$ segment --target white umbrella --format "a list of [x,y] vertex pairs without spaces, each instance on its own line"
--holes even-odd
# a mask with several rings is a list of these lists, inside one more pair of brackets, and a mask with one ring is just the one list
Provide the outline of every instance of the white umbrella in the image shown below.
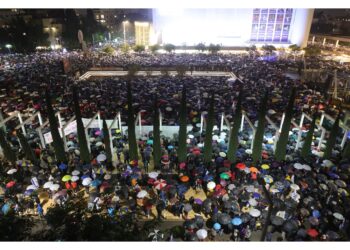
[[205,229],[201,229],[197,231],[196,234],[198,238],[198,239],[202,240],[206,238],[207,238],[208,234],[206,230]]
[[87,186],[91,184],[92,180],[91,178],[87,177],[88,178],[84,178],[82,182],[83,186]]
[[71,181],[75,182],[79,180],[80,178],[78,176],[74,175],[73,177],[72,175]]
[[249,204],[254,207],[257,206],[258,202],[254,199],[250,198],[252,199],[249,199]]
[[27,190],[36,190],[37,188],[37,187],[33,185],[29,185],[26,189]]
[[74,152],[76,155],[80,155],[80,151],[76,149],[75,148]]
[[100,141],[96,143],[96,146],[99,147],[103,145],[104,144]]
[[52,186],[50,185],[53,185],[53,182],[49,181],[49,182],[44,183],[43,188],[48,189]]
[[146,192],[148,191],[142,190],[137,194],[137,198],[141,198],[141,199],[145,197],[145,195],[146,197],[148,193]]
[[11,175],[15,173],[16,171],[17,173],[17,169],[11,169],[7,171],[7,174]]
[[75,175],[76,176],[80,174],[80,171],[76,170],[75,169],[72,173],[73,177]]
[[344,220],[344,216],[342,214],[338,213],[333,213],[333,215],[336,219],[340,220]]
[[219,155],[221,157],[226,157],[226,153],[224,152],[220,152]]
[[211,182],[213,181],[209,182],[207,185],[207,188],[211,190],[215,188],[216,185],[215,182]]
[[107,174],[104,176],[105,181],[106,180],[110,180],[111,179],[111,175]]
[[150,172],[148,175],[150,178],[155,179],[157,178],[159,174],[156,172]]
[[271,109],[269,109],[268,112],[268,114],[272,115],[277,113],[275,112],[277,111],[275,111]]
[[97,161],[100,162],[105,161],[107,159],[106,155],[102,154],[99,154],[97,157]]
[[250,149],[246,149],[245,152],[246,153],[250,155],[252,154],[252,150]]
[[255,190],[254,186],[251,185],[246,187],[246,191],[250,193],[253,193]]
[[302,165],[304,170],[309,171],[311,171],[311,167],[309,165],[303,164],[305,165]]
[[330,166],[334,165],[331,161],[326,159],[327,160],[324,160],[322,165],[326,167],[332,167]]
[[229,184],[228,187],[229,190],[233,190],[236,186],[233,184]]
[[297,170],[303,169],[303,165],[299,163],[296,163],[293,165],[295,169],[299,169]]
[[52,191],[57,191],[59,189],[60,185],[58,184],[53,184],[48,188]]
[[213,141],[217,141],[219,138],[220,137],[216,135],[215,134],[212,138]]
[[193,139],[194,137],[195,136],[191,134],[187,136],[189,137],[187,138]]
[[249,214],[253,217],[259,217],[261,214],[262,213],[258,210],[254,208],[252,208],[251,210],[250,208]]
[[294,183],[290,185],[290,188],[293,190],[300,190],[300,188],[296,183],[295,185]]

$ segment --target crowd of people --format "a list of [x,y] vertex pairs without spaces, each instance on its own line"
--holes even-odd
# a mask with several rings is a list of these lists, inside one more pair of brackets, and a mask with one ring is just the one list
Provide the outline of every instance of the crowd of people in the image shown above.
[[[152,124],[153,96],[157,94],[165,125],[178,125],[180,94],[183,86],[187,87],[188,121],[194,126],[187,134],[188,155],[185,163],[179,162],[177,156],[178,141],[176,135],[172,138],[162,136],[162,159],[160,168],[154,169],[152,160],[153,134],[148,133],[138,138],[140,160],[130,162],[127,136],[119,130],[113,130],[113,150],[115,161],[113,165],[106,162],[103,134],[98,128],[89,129],[92,163],[81,163],[76,133],[68,135],[68,162],[56,162],[52,147],[42,148],[36,131],[37,123],[26,125],[28,140],[38,159],[36,163],[26,161],[14,128],[19,125],[13,120],[6,124],[8,140],[19,155],[16,165],[1,159],[0,217],[12,212],[22,215],[32,211],[44,218],[48,208],[43,202],[43,192],[52,203],[61,206],[83,194],[86,199],[86,208],[89,213],[104,213],[111,218],[131,214],[135,220],[146,220],[153,217],[163,220],[173,217],[184,221],[184,233],[179,237],[184,240],[217,240],[226,235],[232,240],[242,241],[251,239],[258,240],[264,225],[270,223],[264,240],[348,240],[349,220],[350,216],[349,181],[350,162],[339,158],[341,149],[338,144],[331,159],[324,159],[315,153],[308,159],[302,159],[295,147],[298,128],[293,128],[285,162],[277,162],[273,156],[273,141],[274,127],[266,127],[261,163],[253,167],[250,148],[252,133],[246,127],[240,134],[240,146],[237,152],[237,162],[231,162],[227,159],[228,137],[229,131],[214,129],[212,160],[211,164],[203,164],[203,144],[205,133],[199,131],[200,114],[208,111],[210,94],[215,92],[216,125],[220,124],[220,115],[224,112],[228,121],[232,123],[239,90],[244,92],[243,109],[253,123],[257,122],[260,99],[265,91],[269,91],[269,116],[278,126],[288,100],[291,87],[296,86],[298,95],[295,104],[297,124],[302,111],[310,115],[316,106],[334,117],[338,110],[329,104],[320,85],[287,77],[285,72],[288,67],[298,66],[297,62],[291,61],[267,62],[245,55],[164,54],[160,55],[140,54],[111,56],[94,54],[87,56],[77,52],[65,53],[51,52],[25,55],[5,55],[0,57],[1,71],[1,90],[0,101],[4,118],[16,110],[28,116],[39,110],[46,121],[46,101],[42,98],[44,89],[49,88],[54,100],[53,105],[67,122],[72,117],[73,109],[70,87],[73,83],[78,83],[82,116],[88,118],[100,110],[102,118],[111,119],[121,110],[122,120],[126,121],[126,81],[124,77],[98,78],[77,81],[74,76],[63,74],[62,59],[69,57],[72,69],[83,71],[93,66],[110,67],[124,67],[135,64],[145,67],[156,67],[190,65],[189,71],[201,69],[233,72],[239,79],[208,76],[187,76],[134,77],[132,81],[133,99],[136,112],[141,112],[144,126]],[[311,63],[332,71],[336,66],[341,71],[346,66],[317,59]],[[268,220],[268,198],[264,192],[263,185],[268,190],[273,200],[272,215]],[[306,133],[310,120],[302,129]],[[316,152],[317,141],[312,146]]]

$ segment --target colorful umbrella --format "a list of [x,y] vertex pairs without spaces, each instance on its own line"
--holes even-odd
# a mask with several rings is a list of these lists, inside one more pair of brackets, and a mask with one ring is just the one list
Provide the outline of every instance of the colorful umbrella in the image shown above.
[[48,188],[52,191],[57,191],[59,189],[60,185],[58,184],[53,184]]
[[141,199],[147,196],[148,193],[146,192],[148,191],[142,190],[137,194],[137,198],[140,198]]
[[59,169],[62,171],[66,169],[67,169],[68,166],[66,164],[62,163],[59,165]]
[[6,188],[10,188],[14,186],[16,183],[15,181],[11,181],[6,184]]
[[17,169],[11,169],[7,171],[7,174],[10,175],[15,174],[13,173],[17,172]]
[[106,160],[107,158],[105,154],[99,154],[96,159],[98,162],[102,162]]
[[66,175],[62,177],[62,181],[65,182],[67,182],[71,180],[72,176],[70,175]]
[[207,238],[208,234],[208,233],[205,229],[201,229],[197,231],[196,234],[199,240],[203,240],[203,239]]
[[207,187],[209,190],[213,190],[216,186],[215,182],[211,182],[213,181],[209,182],[207,185]]
[[77,176],[72,176],[71,181],[75,182],[79,180],[80,178]]
[[253,208],[249,210],[249,214],[253,217],[259,217],[261,214],[262,213],[258,210],[254,208]]
[[226,180],[230,178],[228,174],[226,173],[221,173],[220,176],[220,178]]
[[156,172],[152,172],[148,173],[148,176],[153,179],[156,179],[157,178],[159,174]]
[[261,168],[265,170],[267,170],[271,167],[268,166],[270,165],[265,164],[261,165]]
[[189,177],[187,176],[183,176],[179,179],[183,182],[188,182],[189,181]]
[[250,172],[254,173],[258,173],[258,169],[254,167],[251,167],[249,168]]
[[237,168],[241,170],[245,169],[246,167],[247,166],[243,163],[239,163],[236,165],[236,169]]
[[221,229],[221,225],[219,223],[215,223],[213,226],[214,229],[216,230],[220,230]]
[[77,170],[74,170],[72,173],[72,175],[76,175],[76,176],[80,174],[81,173]]
[[231,223],[236,226],[238,226],[242,224],[242,219],[240,217],[236,217],[232,219]]
[[50,182],[46,182],[43,186],[43,188],[48,189],[49,189],[52,184],[53,186],[53,182],[49,181]]
[[265,175],[264,178],[265,183],[269,184],[273,183],[273,177],[269,175]]
[[83,179],[82,184],[84,186],[89,186],[91,184],[92,180],[90,177],[87,177]]
[[100,186],[102,182],[98,179],[96,179],[94,180],[89,184],[93,187],[97,187]]
[[167,185],[165,180],[161,179],[156,181],[155,180],[154,185],[157,190],[161,190],[163,188]]
[[311,237],[314,238],[318,236],[319,234],[317,230],[313,228],[311,228],[307,230],[307,234]]

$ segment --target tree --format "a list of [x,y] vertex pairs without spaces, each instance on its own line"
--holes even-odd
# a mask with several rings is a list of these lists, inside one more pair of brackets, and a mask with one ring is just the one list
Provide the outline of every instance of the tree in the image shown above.
[[112,46],[108,45],[109,46],[104,47],[102,51],[105,53],[110,54],[108,55],[113,55],[117,52],[116,51]]
[[339,124],[342,113],[343,112],[339,111],[338,115],[331,129],[328,140],[327,141],[326,148],[324,152],[324,158],[327,159],[331,158],[332,154],[332,151],[336,143],[336,140],[339,133]]
[[219,52],[221,48],[222,47],[218,44],[214,45],[216,44],[210,44],[208,48],[209,51],[213,54],[215,54]]
[[145,50],[145,46],[143,45],[137,45],[135,46],[134,47],[134,51],[139,53],[140,52],[146,51]]
[[128,79],[127,84],[127,97],[128,117],[127,121],[128,127],[128,133],[129,151],[130,159],[133,160],[138,160],[138,150],[136,141],[135,126],[135,117],[132,99],[131,81],[132,80]]
[[346,159],[349,160],[350,158],[350,140],[348,139],[342,153],[342,159]]
[[260,104],[260,106],[258,118],[258,126],[254,137],[253,148],[252,156],[253,160],[253,165],[255,165],[260,161],[261,157],[261,153],[265,126],[265,118],[267,109],[268,97],[268,93],[266,92]]
[[60,162],[67,162],[67,160],[62,139],[58,130],[58,125],[54,110],[53,109],[51,102],[51,98],[50,94],[48,90],[46,90],[45,96],[46,96],[45,100],[46,100],[47,111],[50,128],[53,141],[53,145],[56,157],[56,159]]
[[156,53],[160,48],[161,47],[157,44],[155,44],[149,47],[149,49],[150,49],[152,53]]
[[84,34],[84,40],[87,42],[91,43],[95,43],[99,41],[98,37],[99,35],[104,33],[107,32],[107,28],[103,26],[100,22],[96,21],[94,14],[92,9],[87,9],[86,17],[82,20],[83,25],[82,26],[82,30]]
[[211,98],[208,115],[208,119],[206,129],[204,147],[204,162],[206,163],[210,163],[212,159],[212,135],[214,123],[214,103],[215,105],[214,92],[211,97]]
[[154,103],[154,108],[153,127],[153,148],[154,166],[157,170],[158,169],[160,165],[161,155],[161,150],[160,133],[160,129],[159,112],[158,101],[157,96],[155,96]]
[[171,44],[165,44],[164,46],[164,50],[168,52],[169,53],[173,52],[175,49],[176,48],[175,45]]
[[179,66],[176,66],[177,75],[180,77],[182,77],[186,74],[186,70],[187,70],[186,66],[182,65],[177,65]]
[[206,49],[206,47],[204,43],[198,43],[195,47],[195,49],[201,52],[204,52]]
[[22,148],[25,153],[26,159],[32,162],[32,163],[36,163],[38,159],[37,159],[36,155],[35,155],[33,150],[29,144],[27,140],[24,136],[21,131],[17,131],[17,135],[21,144]]
[[109,131],[107,124],[105,119],[103,119],[103,134],[105,149],[107,160],[108,163],[111,163],[112,161],[112,151],[110,142]]
[[239,95],[235,112],[234,122],[230,132],[230,136],[229,147],[227,153],[227,157],[233,164],[236,160],[236,152],[239,144],[238,135],[242,118],[242,97],[243,93],[241,89]]
[[168,69],[166,68],[162,68],[160,71],[162,76],[169,76],[170,74]]
[[294,112],[293,110],[294,108],[294,103],[296,94],[296,90],[295,87],[294,87],[290,96],[288,104],[286,108],[284,121],[283,122],[282,129],[276,145],[275,152],[275,156],[278,161],[283,161],[285,158],[286,153],[286,149],[289,137],[289,133],[290,127]]
[[184,84],[183,86],[181,100],[179,115],[180,115],[179,124],[180,125],[179,130],[179,139],[178,154],[179,162],[185,162],[187,157],[187,146],[186,142],[187,130],[187,111],[186,92],[186,88]]
[[77,130],[78,138],[80,153],[80,159],[85,163],[89,163],[90,161],[90,154],[88,146],[87,141],[85,130],[82,120],[81,112],[79,102],[79,97],[76,86],[74,86],[73,89],[73,94],[74,110],[76,118],[77,126]]
[[80,22],[80,20],[76,14],[75,10],[73,9],[66,9],[65,12],[63,28],[62,37],[63,42],[65,47],[71,49],[75,49],[80,48],[79,42],[77,36],[79,28],[80,29],[82,29]]
[[12,149],[6,138],[6,135],[3,129],[4,128],[0,128],[0,143],[4,156],[6,159],[14,164],[16,161],[16,155],[14,151]]
[[316,120],[318,116],[318,112],[317,111],[313,114],[313,118],[311,124],[311,125],[304,141],[303,147],[302,148],[301,155],[305,160],[310,154],[310,153],[312,141],[313,136],[316,125]]

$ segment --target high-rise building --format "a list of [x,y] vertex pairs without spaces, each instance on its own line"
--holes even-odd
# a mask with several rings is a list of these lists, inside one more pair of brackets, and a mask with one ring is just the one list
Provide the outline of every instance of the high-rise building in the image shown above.
[[135,21],[134,23],[135,29],[135,44],[137,45],[141,45],[148,46],[150,42],[150,40],[151,24],[148,22],[139,22]]

